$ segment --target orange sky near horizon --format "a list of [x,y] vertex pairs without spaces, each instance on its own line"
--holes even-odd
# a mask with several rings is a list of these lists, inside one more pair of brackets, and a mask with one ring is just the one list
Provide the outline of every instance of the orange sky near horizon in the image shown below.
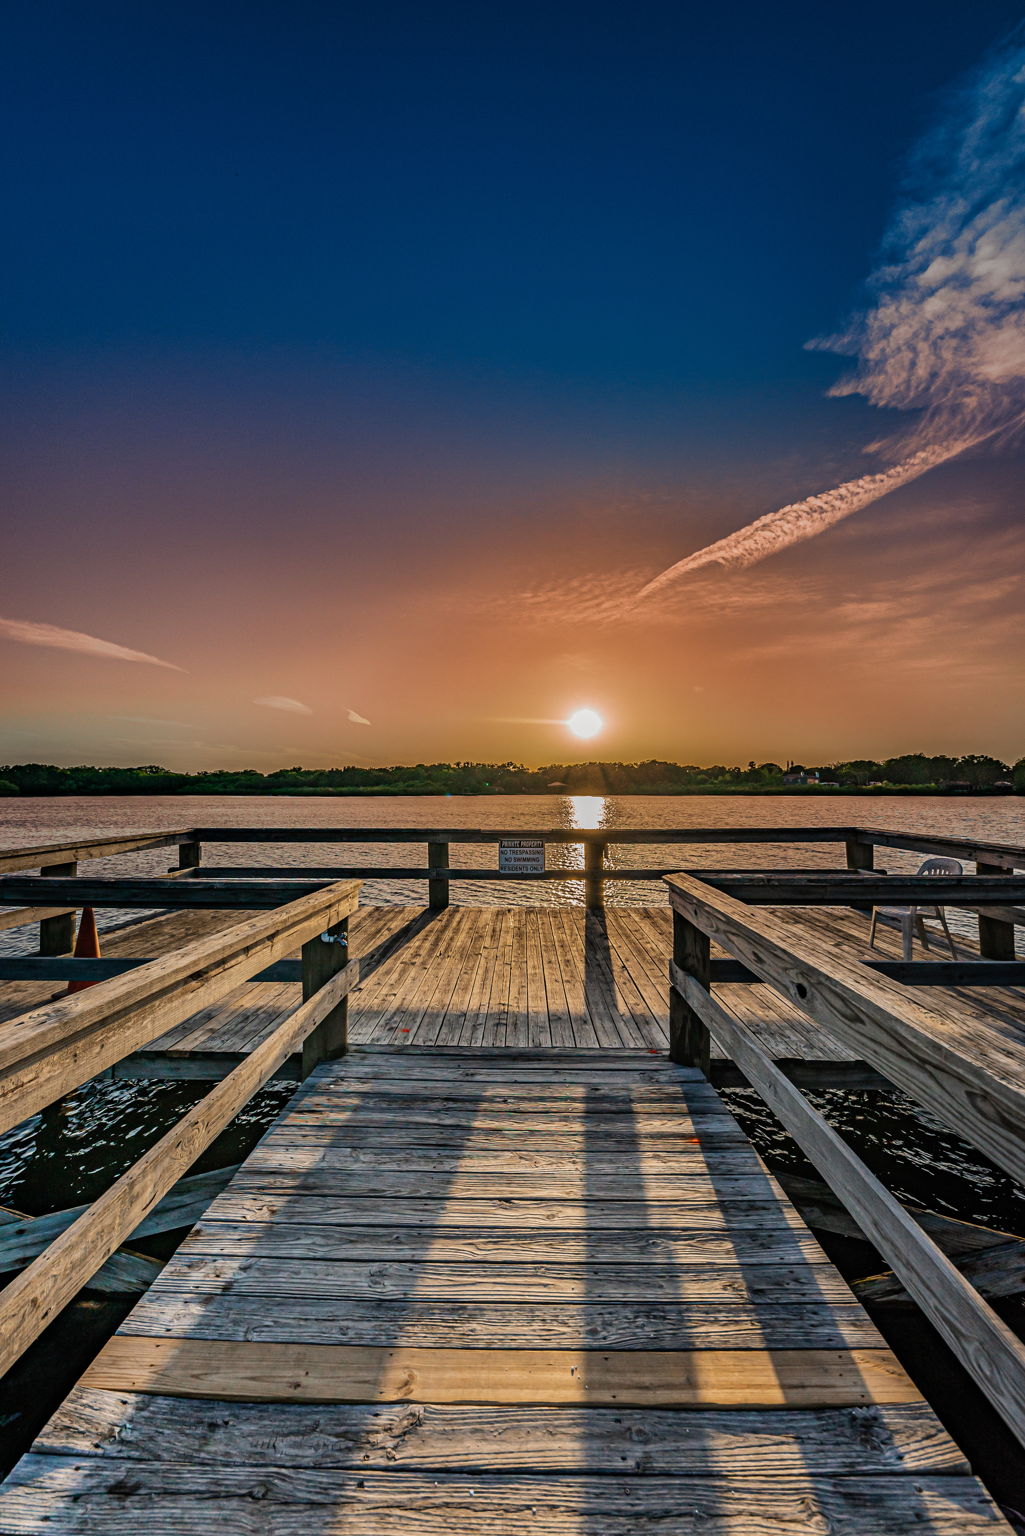
[[[659,758],[700,763],[885,757],[903,751],[990,752],[1011,761],[1025,753],[1022,656],[1025,652],[1025,533],[1001,515],[1018,465],[996,461],[944,469],[817,539],[745,572],[702,572],[656,603],[634,604],[631,597],[665,558],[731,518],[724,510],[681,511],[682,495],[581,492],[574,507],[559,496],[558,524],[543,504],[490,514],[478,537],[452,538],[441,517],[411,505],[403,538],[372,516],[295,540],[288,516],[277,535],[247,546],[243,518],[179,545],[171,518],[152,517],[140,537],[83,520],[67,529],[60,564],[52,566],[23,613],[154,654],[182,671],[0,640],[2,658],[0,758],[7,761],[158,763],[174,768],[320,766],[466,759],[528,763]],[[606,729],[588,742],[556,723],[581,705],[598,709]],[[307,713],[255,704],[268,696],[295,700]],[[79,584],[80,561],[112,578]]]

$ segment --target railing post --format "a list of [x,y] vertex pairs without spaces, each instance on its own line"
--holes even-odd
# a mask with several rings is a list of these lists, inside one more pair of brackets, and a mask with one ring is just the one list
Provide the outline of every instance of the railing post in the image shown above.
[[[669,1051],[670,1059],[680,1064],[699,1068],[707,1076],[710,1069],[710,1035],[706,1024],[679,993],[670,974],[670,1032]],[[707,990],[710,984],[710,942],[708,936],[674,908],[673,913],[673,959],[676,965]]]
[[[73,951],[76,931],[76,912],[71,912],[43,919],[39,925],[39,955],[44,956],[53,956],[69,954]],[[44,874],[54,878],[67,878],[76,877],[78,870],[77,862],[69,862],[45,867]]]
[[604,861],[607,844],[599,841],[587,841],[584,845],[584,887],[585,909],[594,910],[603,908]]
[[[447,908],[449,904],[449,880],[447,876],[428,879],[428,905],[431,910],[439,910]],[[448,842],[427,842],[428,866],[432,869],[448,868],[450,851]]]
[[[978,933],[980,953],[984,959],[1001,960],[1015,960],[1015,925],[980,911],[978,915]],[[976,874],[980,876],[1008,874],[1008,870],[1001,865],[976,860]]]
[[188,869],[197,868],[201,866],[202,844],[197,841],[190,841],[179,844],[178,849],[178,869]]
[[[853,871],[870,871],[874,869],[875,844],[868,842],[864,842],[854,838],[847,838],[845,842],[847,869]],[[869,904],[853,903],[850,909],[870,916],[873,907]]]
[[[324,935],[318,935],[303,945],[301,949],[303,1001],[307,1000],[349,962],[347,917],[330,927]],[[347,1052],[347,1023],[348,997],[342,999],[305,1039],[302,1050],[301,1076],[304,1080],[320,1062],[339,1058]]]

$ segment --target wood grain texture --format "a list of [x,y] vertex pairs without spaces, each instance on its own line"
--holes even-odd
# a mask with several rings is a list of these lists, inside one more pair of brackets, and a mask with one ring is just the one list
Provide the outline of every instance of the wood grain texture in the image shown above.
[[[525,1141],[532,1151],[556,1153],[567,1152],[585,1156],[589,1148],[601,1144],[606,1164],[618,1154],[628,1154],[639,1148],[655,1155],[660,1152],[672,1153],[691,1145],[705,1155],[721,1148],[743,1149],[743,1143],[732,1128],[713,1128],[696,1135],[685,1129],[678,1132],[650,1133],[638,1130],[615,1133],[595,1126],[593,1133],[582,1127],[548,1131],[531,1127],[497,1126],[488,1129],[473,1145],[467,1131],[459,1126],[434,1126],[428,1123],[367,1122],[327,1131],[327,1139],[335,1146],[347,1145],[356,1148],[379,1148],[383,1153],[400,1149],[475,1150],[486,1146],[496,1152],[521,1148]],[[326,1136],[319,1123],[297,1123],[291,1134],[297,1144],[308,1137],[323,1140]]]
[[635,1085],[628,1077],[609,1071],[604,1076],[618,1077],[622,1086],[604,1085],[600,1080],[592,1085],[563,1082],[558,1074],[541,1076],[539,1083],[496,1080],[479,1082],[428,1080],[413,1084],[407,1079],[370,1079],[346,1076],[329,1080],[314,1079],[298,1090],[296,1104],[314,1100],[331,1105],[363,1100],[370,1093],[380,1109],[443,1109],[459,1103],[469,1105],[471,1115],[496,1103],[512,1110],[523,1108],[532,1112],[555,1109],[589,1113],[614,1112],[621,1114],[646,1113],[653,1110],[684,1116],[689,1109],[721,1110],[721,1099],[707,1083]]
[[675,1265],[611,1263],[492,1262],[487,1264],[441,1263],[423,1257],[417,1261],[326,1261],[192,1254],[186,1243],[160,1279],[162,1289],[195,1292],[229,1289],[240,1295],[373,1299],[410,1297],[419,1300],[613,1302],[733,1303],[748,1300],[783,1300],[813,1308],[851,1302],[851,1291],[832,1266],[782,1263],[707,1264],[683,1269]]
[[290,1113],[290,1119],[298,1128],[328,1120],[342,1137],[348,1129],[371,1125],[409,1125],[411,1118],[420,1121],[425,1129],[453,1129],[485,1140],[492,1130],[555,1132],[568,1131],[612,1137],[634,1133],[639,1137],[662,1135],[701,1136],[714,1134],[721,1140],[743,1141],[742,1133],[709,1105],[707,1113],[698,1108],[690,1114],[682,1098],[674,1107],[575,1104],[560,1102],[538,1104],[519,1099],[503,1104],[449,1102],[439,1098],[406,1105],[369,1096],[361,1101],[350,1095],[321,1095],[309,1090],[300,1097]]
[[[91,1277],[89,1289],[116,1295],[143,1294],[160,1274],[162,1266],[150,1257],[122,1247]],[[28,1260],[18,1255],[24,1244],[31,1247],[31,1235],[34,1223],[48,1220],[48,1218],[35,1218],[8,1207],[0,1207],[0,1245],[5,1244],[9,1235],[13,1239],[7,1253],[6,1262],[9,1268],[16,1268]],[[38,1251],[50,1238],[44,1236],[33,1251]]]
[[[914,876],[865,873],[859,876],[829,872],[745,872],[701,870],[700,881],[744,903],[756,905],[896,905],[913,904],[962,906],[966,907],[1007,905],[1025,901],[1025,877],[1015,874]],[[670,874],[669,880],[692,878],[687,875]]]
[[[356,1145],[342,1137],[337,1142],[330,1127],[294,1128],[288,1123],[276,1129],[274,1140],[260,1144],[247,1162],[248,1166],[307,1167],[340,1172],[361,1170],[366,1180],[389,1172],[438,1173],[453,1178],[481,1174],[551,1178],[553,1194],[557,1183],[579,1193],[584,1179],[596,1195],[603,1192],[603,1179],[616,1182],[605,1186],[636,1193],[643,1180],[644,1191],[657,1189],[657,1181],[693,1175],[708,1178],[709,1157],[697,1138],[680,1138],[672,1149],[649,1150],[635,1142],[626,1156],[616,1151],[506,1147],[492,1148],[489,1144],[429,1146]],[[725,1141],[715,1148],[716,1177],[767,1175],[751,1147]],[[513,1193],[523,1186],[511,1181],[506,1192]]]
[[459,1536],[486,1529],[490,1536],[519,1536],[542,1529],[549,1536],[613,1536],[660,1527],[676,1536],[708,1536],[711,1531],[756,1533],[760,1536],[902,1536],[915,1529],[937,1536],[1007,1536],[1009,1528],[977,1480],[953,1476],[747,1477],[735,1474],[692,1478],[617,1476],[544,1476],[461,1473],[404,1474],[281,1467],[266,1464],[199,1469],[193,1462],[140,1466],[102,1458],[25,1457],[0,1491],[0,1527],[7,1536],[138,1536],[139,1530],[203,1534],[218,1528],[244,1536]]
[[81,1385],[95,1389],[255,1402],[386,1402],[584,1404],[607,1406],[816,1407],[918,1402],[922,1397],[889,1350],[695,1351],[617,1351],[464,1349],[243,1343],[208,1340],[114,1336],[87,1370]]
[[35,1448],[45,1454],[159,1463],[191,1462],[200,1467],[268,1462],[276,1466],[345,1467],[384,1470],[590,1472],[676,1477],[715,1474],[725,1466],[742,1466],[746,1477],[795,1475],[966,1474],[966,1460],[923,1403],[774,1411],[695,1409],[685,1415],[651,1408],[632,1414],[628,1440],[618,1414],[571,1408],[493,1409],[452,1405],[272,1405],[236,1402],[226,1414],[213,1413],[203,1401],[139,1394],[125,1403],[124,1394],[83,1387],[76,1389],[41,1433]]
[[390,1345],[406,1341],[423,1345],[473,1348],[488,1344],[506,1348],[694,1350],[882,1347],[882,1339],[864,1311],[853,1299],[816,1305],[749,1296],[711,1302],[659,1303],[602,1302],[585,1297],[582,1302],[362,1300],[301,1296],[251,1296],[233,1289],[183,1291],[172,1284],[154,1286],[122,1325],[121,1333],[151,1337],[182,1336],[243,1341]]
[[[672,1060],[683,1065],[696,1068],[707,1076],[710,1065],[710,1035],[703,1019],[692,1009],[678,988],[670,990],[669,1005],[669,1053]],[[710,945],[707,935],[678,910],[673,909],[673,963],[694,977],[707,990],[710,977]]]
[[[257,911],[275,909],[329,889],[334,880],[311,881],[298,878],[276,881],[214,880],[202,869],[199,878],[159,877],[106,879],[84,876],[74,879],[45,876],[0,875],[0,902],[53,905],[64,903],[102,907],[155,909],[164,907],[189,909],[218,908],[237,908]],[[351,873],[345,880],[357,878]]]
[[[345,1229],[378,1227],[443,1235],[449,1228],[471,1233],[505,1230],[526,1231],[541,1239],[548,1232],[601,1233],[613,1241],[620,1230],[657,1233],[731,1232],[750,1228],[804,1232],[804,1221],[769,1189],[733,1199],[727,1209],[710,1179],[701,1192],[701,1198],[688,1201],[673,1199],[560,1199],[547,1192],[532,1199],[510,1195],[503,1198],[426,1198],[411,1191],[406,1198],[350,1197],[333,1193],[333,1181],[323,1180],[320,1193],[312,1193],[290,1180],[277,1190],[251,1189],[237,1183],[217,1201],[217,1222],[322,1225]],[[5,1235],[0,1233],[0,1252]]]
[[228,1221],[211,1214],[197,1223],[189,1237],[189,1253],[231,1258],[257,1253],[267,1259],[370,1262],[427,1258],[438,1264],[468,1264],[484,1267],[493,1263],[648,1264],[676,1267],[680,1272],[710,1265],[828,1263],[818,1243],[801,1222],[792,1228],[781,1222],[766,1226],[724,1226],[719,1230],[694,1227],[660,1231],[647,1228],[543,1230],[477,1227],[430,1229],[411,1227],[323,1223]]
[[[39,921],[39,955],[46,957],[71,954],[75,944],[77,917],[74,907],[63,915],[48,916]],[[73,885],[78,867],[76,861],[53,865],[53,875],[70,878]]]
[[[710,1202],[738,1202],[738,1220],[743,1220],[745,1202],[770,1197],[777,1186],[748,1154],[724,1152],[717,1156],[715,1186],[710,1185],[707,1162],[700,1156],[645,1157],[647,1168],[606,1157],[603,1172],[581,1166],[562,1169],[547,1166],[554,1158],[478,1153],[466,1155],[472,1166],[464,1171],[454,1157],[441,1157],[416,1149],[416,1166],[374,1168],[364,1149],[285,1145],[274,1142],[256,1150],[233,1186],[233,1195],[265,1194],[268,1200],[305,1194],[378,1201],[400,1198],[405,1202],[513,1199],[564,1201],[596,1200],[606,1202],[647,1200],[649,1213],[666,1200],[699,1207]],[[392,1154],[394,1163],[401,1163],[401,1150]],[[720,1171],[720,1161],[729,1158],[729,1165]]]
[[[351,962],[347,916],[331,924],[325,932],[307,940],[301,949],[302,995],[304,1002],[311,999]],[[304,1078],[322,1061],[335,1059],[345,1054],[347,1047],[348,991],[305,1037],[301,1046],[301,1074]]]
[[857,829],[852,835],[856,840],[880,846],[920,853],[946,855],[961,859],[982,860],[1004,869],[1025,868],[1025,848],[1019,846],[917,833],[878,829]]

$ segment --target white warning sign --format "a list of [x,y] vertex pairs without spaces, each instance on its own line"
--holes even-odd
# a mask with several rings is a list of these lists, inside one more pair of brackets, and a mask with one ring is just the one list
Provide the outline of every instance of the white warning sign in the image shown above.
[[499,842],[499,869],[501,873],[531,875],[543,873],[545,868],[545,843],[539,839],[506,839]]

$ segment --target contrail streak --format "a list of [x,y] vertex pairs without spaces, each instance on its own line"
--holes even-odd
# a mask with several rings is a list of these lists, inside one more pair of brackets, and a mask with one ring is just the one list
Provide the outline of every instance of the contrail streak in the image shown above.
[[677,562],[645,585],[637,596],[645,598],[673,584],[679,577],[716,562],[731,570],[751,566],[787,547],[812,537],[962,452],[982,439],[970,439],[923,449],[884,471],[859,477],[822,494],[814,495],[765,515],[741,529]]

